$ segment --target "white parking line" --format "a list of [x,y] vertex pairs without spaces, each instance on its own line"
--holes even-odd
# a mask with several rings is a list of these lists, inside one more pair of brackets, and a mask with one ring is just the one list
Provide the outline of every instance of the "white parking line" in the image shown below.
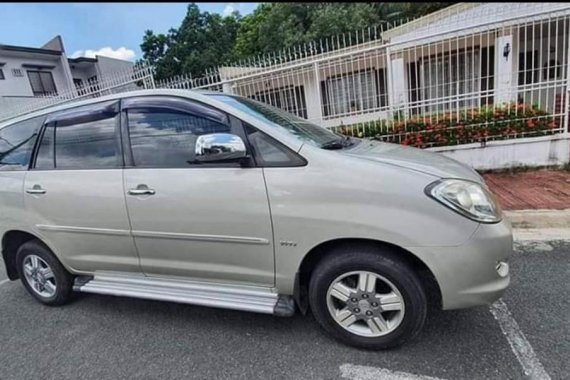
[[0,286],[2,286],[4,284],[9,282],[10,281],[9,279],[5,279],[5,280],[0,281]]
[[508,309],[506,304],[500,299],[490,306],[490,310],[496,320],[497,320],[502,331],[509,343],[513,352],[522,366],[525,373],[530,379],[550,380],[551,379],[540,362],[529,342]]
[[344,364],[340,366],[341,376],[344,378],[356,380],[443,380],[438,378],[426,376],[417,375],[409,373],[397,371],[390,371],[388,369],[348,364]]

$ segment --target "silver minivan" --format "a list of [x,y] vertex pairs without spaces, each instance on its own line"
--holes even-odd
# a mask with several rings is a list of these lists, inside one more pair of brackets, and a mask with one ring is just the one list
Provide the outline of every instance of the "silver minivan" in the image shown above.
[[107,96],[38,111],[0,124],[0,230],[3,260],[10,280],[20,279],[31,295],[45,305],[62,305],[71,299],[74,291],[176,302],[285,316],[311,312],[324,330],[345,343],[362,348],[379,349],[397,346],[415,337],[423,327],[429,304],[448,310],[488,304],[498,299],[510,283],[508,259],[512,249],[512,230],[482,178],[471,168],[438,154],[402,146],[342,136],[271,106],[231,94],[170,90],[147,90]]

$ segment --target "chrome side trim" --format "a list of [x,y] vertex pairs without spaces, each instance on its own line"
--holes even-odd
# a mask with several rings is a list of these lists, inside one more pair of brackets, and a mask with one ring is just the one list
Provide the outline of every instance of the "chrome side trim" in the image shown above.
[[[199,241],[223,242],[248,244],[269,245],[269,240],[261,238],[251,237],[216,235],[197,234],[176,233],[145,231],[132,231],[132,236],[137,237],[167,239],[175,239]],[[45,231],[52,231],[74,233],[99,234],[102,235],[129,236],[131,235],[130,231],[126,230],[96,228],[68,226],[48,225],[39,224],[35,226],[40,230]]]
[[224,242],[237,243],[250,244],[267,245],[269,244],[269,240],[262,238],[250,237],[234,236],[214,235],[198,234],[176,233],[145,231],[138,231],[134,230],[132,233],[134,237],[154,238],[165,239],[175,239],[199,241]]
[[35,226],[40,230],[45,231],[67,232],[70,233],[97,234],[102,235],[127,236],[130,236],[130,231],[128,230],[107,229],[101,228],[77,227],[70,226],[44,225],[40,224]]
[[124,296],[151,300],[166,301],[204,306],[273,314],[278,301],[278,294],[274,293],[268,288],[249,287],[236,285],[224,285],[157,278],[152,278],[141,276],[135,276],[127,274],[96,274],[92,280],[85,282],[76,282],[74,290],[83,292],[117,296]]

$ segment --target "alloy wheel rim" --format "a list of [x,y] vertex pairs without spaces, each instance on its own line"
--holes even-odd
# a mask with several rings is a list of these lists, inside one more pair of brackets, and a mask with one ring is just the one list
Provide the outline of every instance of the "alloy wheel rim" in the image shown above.
[[27,282],[36,294],[44,298],[50,298],[54,296],[57,290],[57,285],[54,274],[51,268],[43,259],[36,255],[27,255],[24,260],[24,275]]
[[338,325],[353,334],[365,337],[377,337],[386,335],[394,331],[402,322],[405,312],[405,305],[404,300],[400,292],[394,284],[384,277],[375,273],[367,271],[353,271],[341,275],[332,282],[327,292],[327,303],[328,311]]

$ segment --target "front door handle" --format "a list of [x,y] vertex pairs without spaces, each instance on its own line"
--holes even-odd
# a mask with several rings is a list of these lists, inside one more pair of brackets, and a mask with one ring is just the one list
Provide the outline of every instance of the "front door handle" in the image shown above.
[[26,189],[26,192],[29,194],[45,194],[47,191],[41,187],[42,186],[36,184],[31,188]]
[[148,186],[144,185],[138,185],[136,189],[130,189],[128,192],[128,194],[133,195],[153,195],[155,194],[155,190],[148,188]]

